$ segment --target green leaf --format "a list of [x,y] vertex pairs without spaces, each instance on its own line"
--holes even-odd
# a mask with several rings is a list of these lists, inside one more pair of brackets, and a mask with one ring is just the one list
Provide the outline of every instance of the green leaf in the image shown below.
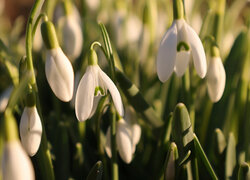
[[193,146],[193,132],[191,123],[190,119],[189,114],[186,107],[183,103],[178,103],[175,108],[173,116],[172,133],[173,140],[177,145],[179,152],[180,156],[180,160],[181,164],[185,162],[189,159],[191,153],[190,151]]
[[163,123],[162,119],[160,119],[154,110],[146,101],[139,90],[136,86],[136,85],[131,82],[123,73],[118,70],[116,72],[116,77],[119,85],[129,102],[137,112],[141,114],[143,118],[148,123],[153,126],[153,128],[159,127],[163,125]]
[[239,168],[238,175],[238,180],[246,180],[250,179],[250,169],[249,165],[245,162],[241,164]]
[[98,161],[92,168],[89,173],[87,177],[87,180],[101,180],[102,178],[103,169],[103,165],[101,161]]

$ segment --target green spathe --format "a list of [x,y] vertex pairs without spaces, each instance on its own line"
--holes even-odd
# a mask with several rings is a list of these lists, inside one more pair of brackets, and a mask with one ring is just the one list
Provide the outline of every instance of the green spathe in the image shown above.
[[55,28],[52,22],[50,21],[46,21],[41,24],[41,29],[42,37],[47,49],[54,49],[59,47],[59,45],[56,33]]
[[189,115],[186,107],[183,103],[179,103],[175,108],[173,118],[172,132],[172,136],[174,141],[177,145],[179,152],[180,156],[180,160],[181,159],[185,158],[183,159],[187,160],[185,156],[188,154],[190,155],[190,152],[187,152],[190,150],[191,146],[191,142],[192,142],[194,137],[191,123]]

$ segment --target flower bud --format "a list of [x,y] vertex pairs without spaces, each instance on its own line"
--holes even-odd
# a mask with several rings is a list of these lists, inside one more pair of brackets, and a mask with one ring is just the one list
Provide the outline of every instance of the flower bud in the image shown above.
[[34,156],[38,150],[40,145],[42,134],[42,126],[41,121],[36,108],[35,106],[31,107],[25,107],[20,122],[20,131],[21,141],[23,146],[26,151],[30,156]]
[[226,79],[226,75],[225,70],[220,57],[212,57],[209,62],[207,76],[207,82],[208,92],[210,99],[214,102],[215,102],[219,101],[223,94],[225,86]]

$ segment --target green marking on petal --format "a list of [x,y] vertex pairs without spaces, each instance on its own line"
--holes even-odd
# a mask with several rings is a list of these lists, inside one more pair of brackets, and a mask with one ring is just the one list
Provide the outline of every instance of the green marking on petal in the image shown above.
[[188,44],[186,42],[180,41],[177,46],[177,50],[178,52],[183,51],[189,51],[189,49],[190,49]]
[[98,86],[95,88],[94,96],[97,96],[99,93],[100,91],[100,95],[103,96],[105,95],[105,93],[102,87]]

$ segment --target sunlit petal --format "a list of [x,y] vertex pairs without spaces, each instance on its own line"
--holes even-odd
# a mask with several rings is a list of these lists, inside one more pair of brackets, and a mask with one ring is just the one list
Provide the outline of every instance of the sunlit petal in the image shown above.
[[92,110],[94,97],[95,84],[94,83],[94,77],[91,71],[91,68],[93,67],[88,67],[85,74],[84,75],[81,80],[77,89],[76,95],[75,106],[75,110],[77,118],[80,121],[84,121],[88,119]]
[[62,38],[62,48],[66,55],[72,60],[76,59],[80,54],[82,49],[83,39],[81,27],[80,25],[74,17],[73,15],[68,15],[59,22],[61,22]]
[[35,106],[33,107],[25,107],[20,121],[20,131],[21,141],[23,146],[26,151],[30,156],[34,156],[38,150],[40,145],[42,134],[42,126],[40,118],[37,111],[37,110]]
[[110,126],[109,126],[106,133],[106,137],[105,150],[109,158],[113,157],[112,156],[111,147],[111,137],[110,130]]
[[131,134],[129,130],[128,125],[123,119],[120,119],[117,123],[117,128],[116,141],[118,150],[121,157],[124,162],[128,164],[132,161],[132,156],[133,146],[131,136]]
[[188,51],[182,51],[178,52],[176,57],[175,72],[177,75],[177,76],[181,77],[180,76],[184,75],[185,72],[189,64],[190,54],[190,52]]
[[167,80],[168,80],[174,69],[175,61],[176,57],[176,53],[177,49],[176,50],[177,44],[177,34],[176,25],[177,24],[173,23],[164,36],[162,40],[158,51],[157,58],[157,63],[156,61],[157,69],[157,73],[160,80],[160,81],[164,82]]
[[61,48],[55,48],[57,49],[52,49],[47,51],[47,55],[45,67],[46,77],[51,88],[55,95],[61,100],[67,102],[71,100],[73,95],[74,81],[74,74],[72,66],[70,62],[63,52],[62,52]]
[[193,29],[187,24],[186,23],[186,28],[189,41],[189,45],[190,43],[193,59],[194,64],[197,74],[202,78],[204,78],[206,74],[207,70],[207,67],[206,58],[203,46],[201,41],[199,37]]
[[122,116],[124,115],[124,110],[122,101],[121,96],[117,88],[111,79],[100,69],[99,72],[99,78],[103,81],[104,85],[109,91],[111,95],[116,109],[118,113]]
[[93,105],[92,110],[90,114],[90,118],[93,116],[97,108],[99,102],[102,96],[100,95],[96,95],[98,96],[94,96]]
[[4,146],[3,156],[2,163],[2,174],[3,180],[33,180],[35,179],[33,166],[32,165],[31,161],[24,150],[19,142],[20,141],[10,141],[12,142],[7,142]]
[[214,57],[213,59],[212,57],[209,63],[207,75],[207,82],[208,92],[210,99],[214,102],[215,102],[219,101],[223,94],[225,86],[226,79],[226,75],[224,67],[220,58],[218,57]]

